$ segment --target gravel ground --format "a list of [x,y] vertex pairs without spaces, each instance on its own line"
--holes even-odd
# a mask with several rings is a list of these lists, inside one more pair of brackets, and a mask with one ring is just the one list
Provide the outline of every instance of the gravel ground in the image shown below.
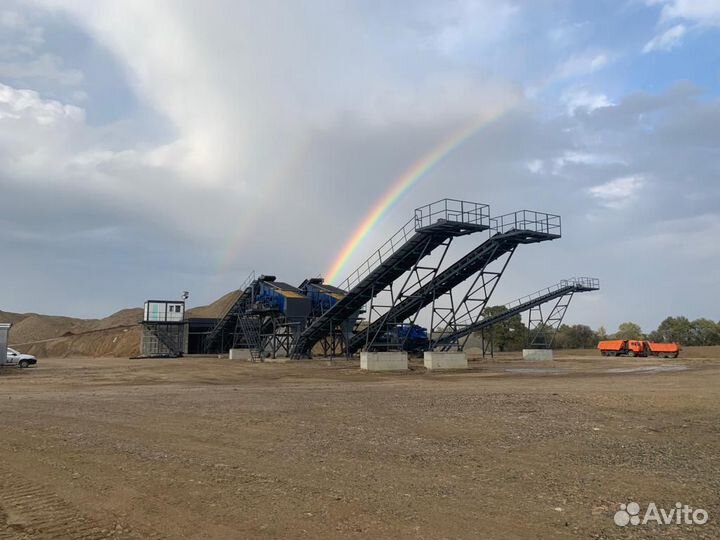
[[[0,370],[0,539],[49,538],[312,538],[524,539],[533,538],[720,538],[720,352],[715,358],[645,359],[601,359],[594,356],[565,356],[554,362],[526,363],[509,355],[498,361],[471,362],[470,371],[429,374],[418,364],[405,374],[364,374],[354,362],[283,364],[253,364],[201,358],[177,360],[51,359],[30,370]],[[621,502],[673,509],[676,501],[709,511],[706,525],[614,525],[613,517]]]

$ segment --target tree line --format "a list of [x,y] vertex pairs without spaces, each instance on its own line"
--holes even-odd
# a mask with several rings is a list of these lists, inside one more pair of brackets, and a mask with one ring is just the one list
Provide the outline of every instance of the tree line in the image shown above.
[[[596,330],[584,324],[568,325],[562,324],[554,337],[553,348],[562,349],[595,348],[599,341],[610,339],[644,339],[661,342],[677,342],[684,346],[701,346],[720,345],[720,323],[706,318],[691,320],[683,316],[668,317],[660,323],[657,329],[647,333],[643,332],[641,326],[633,322],[625,322],[620,324],[616,332],[611,334],[602,326]],[[492,335],[495,351],[511,351],[520,350],[527,345],[528,328],[522,321],[522,317],[518,315],[493,327]],[[487,309],[486,316],[495,315],[505,310],[504,306],[494,306]]]

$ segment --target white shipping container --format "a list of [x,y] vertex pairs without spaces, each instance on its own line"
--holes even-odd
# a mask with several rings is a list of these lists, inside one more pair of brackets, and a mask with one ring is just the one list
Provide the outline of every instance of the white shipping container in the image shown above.
[[0,323],[0,365],[6,364],[7,360],[7,352],[8,340],[9,332],[11,325],[10,323]]
[[147,300],[144,306],[144,317],[143,321],[148,322],[182,322],[184,318],[184,313],[185,305],[183,301],[151,300]]

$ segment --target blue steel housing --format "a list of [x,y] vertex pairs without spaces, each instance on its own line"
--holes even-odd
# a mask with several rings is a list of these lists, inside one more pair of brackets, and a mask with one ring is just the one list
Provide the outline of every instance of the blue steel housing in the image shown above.
[[336,287],[324,283],[322,278],[311,278],[304,281],[299,287],[300,291],[310,299],[311,305],[311,316],[318,316],[329,310],[339,301],[345,297],[346,291]]

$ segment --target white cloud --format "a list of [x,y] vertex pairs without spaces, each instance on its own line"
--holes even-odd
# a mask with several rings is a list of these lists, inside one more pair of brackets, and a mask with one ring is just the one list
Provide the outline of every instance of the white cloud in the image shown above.
[[643,53],[648,53],[652,51],[668,51],[680,45],[684,36],[686,33],[686,26],[679,24],[667,30],[661,34],[656,36],[648,42],[645,45],[642,50]]
[[531,161],[526,164],[526,168],[531,172],[535,174],[536,174],[540,173],[543,169],[544,165],[542,160],[540,160],[536,159]]
[[685,19],[699,24],[715,26],[720,25],[720,3],[716,0],[647,0],[647,4],[654,5],[659,4],[663,6],[662,13],[663,20],[680,19]]
[[[0,179],[3,195],[30,220],[8,220],[9,237],[32,231],[38,243],[10,245],[12,254],[26,253],[23,269],[44,268],[62,258],[73,259],[74,271],[37,279],[65,296],[54,304],[62,309],[92,295],[101,310],[153,294],[193,287],[195,298],[211,299],[208,283],[218,279],[214,293],[236,287],[241,265],[255,265],[293,283],[323,270],[368,208],[406,168],[476,117],[491,118],[513,106],[513,112],[486,126],[424,176],[356,254],[361,259],[419,204],[445,196],[478,197],[500,213],[527,205],[560,213],[579,228],[561,243],[547,248],[566,252],[546,272],[570,264],[592,264],[618,286],[634,282],[607,261],[596,261],[597,248],[620,236],[636,239],[670,207],[679,215],[717,211],[720,193],[715,193],[714,149],[718,148],[718,101],[693,91],[672,89],[662,95],[597,93],[571,80],[576,89],[558,104],[574,114],[559,114],[542,98],[514,108],[520,85],[555,72],[555,50],[579,50],[556,46],[548,52],[542,17],[535,17],[526,1],[517,13],[518,30],[534,26],[522,48],[513,34],[516,15],[511,16],[510,39],[500,31],[492,48],[469,28],[448,31],[461,20],[421,21],[414,4],[322,1],[284,4],[222,0],[204,3],[200,18],[195,0],[172,0],[107,2],[63,0],[56,5],[69,12],[56,17],[43,12],[35,20],[52,20],[53,42],[77,35],[112,58],[105,70],[92,71],[93,83],[104,75],[129,86],[133,100],[129,112],[113,93],[95,85],[61,88],[58,84],[26,85],[47,92],[23,94],[19,82],[2,91],[10,95],[0,106]],[[114,228],[125,243],[124,252],[106,244],[92,249],[76,241],[73,253],[48,254],[57,235]],[[560,72],[567,78],[603,69],[615,56],[598,50],[569,58]],[[78,268],[107,263],[107,273],[97,295],[83,283],[73,284]],[[33,284],[3,279],[19,307],[29,310],[27,290],[34,290],[37,304],[49,302]],[[578,218],[592,209],[602,215],[642,196],[641,204],[587,226]],[[81,65],[87,51],[73,51],[70,40],[55,52],[69,65]],[[292,242],[300,222],[307,235],[321,235],[323,242]],[[445,54],[431,43],[419,44],[418,37],[444,34]],[[85,90],[93,124],[83,121],[81,108],[68,108],[84,98]],[[217,262],[223,257],[234,261],[233,270],[220,279]],[[538,182],[530,173],[551,175],[557,166],[564,173],[552,182]],[[118,112],[112,122],[96,125],[99,109]],[[0,277],[21,277],[28,272],[5,267]],[[5,52],[37,55],[48,46]],[[641,283],[643,293],[658,287],[658,278]],[[126,281],[126,288],[107,288],[107,279]],[[518,86],[493,78],[488,72],[518,80]],[[701,200],[682,199],[689,190],[704,194]],[[174,253],[177,260],[165,267],[166,253]],[[703,299],[687,296],[683,307]],[[659,309],[648,303],[645,316]],[[525,293],[522,283],[511,297]],[[142,250],[152,251],[143,264]],[[690,283],[700,272],[691,268]],[[522,263],[513,268],[522,277]]]
[[614,106],[613,102],[609,100],[607,96],[601,93],[592,93],[585,89],[574,89],[567,92],[563,95],[562,99],[566,106],[568,114],[572,116],[576,111],[581,109],[590,112],[600,108]]
[[615,156],[584,151],[570,150],[572,151],[566,151],[560,156],[553,160],[553,174],[560,174],[568,164],[598,167],[610,165],[624,164],[624,160]]
[[556,77],[562,79],[572,78],[590,74],[599,70],[606,66],[610,60],[606,53],[602,52],[600,53],[585,53],[573,55],[558,66],[556,73]]
[[450,2],[444,2],[430,9],[428,15],[434,21],[443,21],[432,37],[432,43],[441,53],[449,55],[466,52],[469,46],[477,50],[477,45],[490,43],[499,39],[518,13],[518,7],[508,3],[491,0],[457,0]]
[[[273,174],[266,161],[282,162],[311,131],[323,130],[342,121],[382,126],[400,123],[419,125],[455,118],[462,123],[474,118],[495,118],[523,98],[517,85],[455,69],[412,71],[407,64],[408,45],[396,35],[377,35],[386,28],[353,9],[341,9],[333,4],[269,4],[250,2],[212,2],[204,7],[202,20],[198,20],[196,2],[187,0],[149,2],[138,0],[94,2],[43,0],[41,4],[68,11],[93,37],[110,49],[129,74],[129,80],[140,99],[172,124],[177,136],[153,154],[156,159],[167,160],[184,176],[202,184],[222,185],[249,178],[261,190],[266,188],[263,176]],[[446,29],[468,21],[460,16],[446,23]],[[483,2],[477,9],[493,14],[492,2]],[[459,2],[459,14],[476,5],[472,2]],[[512,8],[498,10],[510,18]],[[280,133],[284,144],[276,144]],[[272,145],[272,159],[267,153]]]
[[51,125],[66,120],[77,122],[84,122],[84,110],[72,105],[67,105],[55,100],[46,100],[41,98],[37,92],[31,90],[17,89],[0,83],[0,119],[29,119],[41,125]]
[[636,174],[617,178],[596,186],[589,188],[589,192],[591,196],[598,200],[600,204],[608,208],[615,209],[620,209],[626,207],[634,201],[638,193],[646,183],[644,176]]

